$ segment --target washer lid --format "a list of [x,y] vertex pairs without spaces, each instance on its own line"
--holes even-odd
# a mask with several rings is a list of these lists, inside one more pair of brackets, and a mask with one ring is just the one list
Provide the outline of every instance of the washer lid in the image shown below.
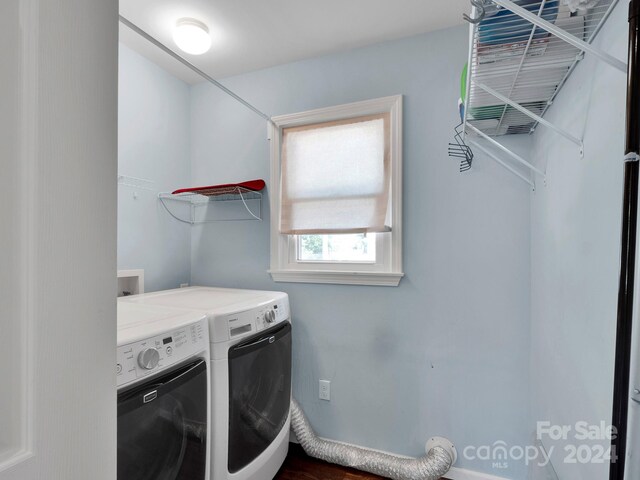
[[[206,318],[206,313],[201,311],[168,307],[157,305],[136,304],[118,299],[117,306],[117,345],[119,346],[149,338],[197,322]],[[123,300],[128,297],[119,297]]]

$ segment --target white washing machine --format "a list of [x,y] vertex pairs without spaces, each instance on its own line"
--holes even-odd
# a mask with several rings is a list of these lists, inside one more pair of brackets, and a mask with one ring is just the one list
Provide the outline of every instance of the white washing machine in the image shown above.
[[210,441],[210,387],[208,322],[203,312],[118,301],[117,363],[116,367],[118,392],[117,480],[209,480]]
[[158,305],[200,310],[206,312],[209,324],[212,380],[211,385],[212,433],[211,464],[212,480],[272,480],[286,457],[289,439],[291,386],[291,329],[289,303],[287,293],[201,287],[200,286],[126,297],[123,301],[144,305]]

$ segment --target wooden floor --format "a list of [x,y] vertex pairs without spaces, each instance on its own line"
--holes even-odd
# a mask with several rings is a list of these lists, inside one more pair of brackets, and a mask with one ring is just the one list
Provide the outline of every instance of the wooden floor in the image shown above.
[[307,456],[299,444],[289,443],[289,452],[282,467],[276,475],[274,480],[385,480],[383,477],[332,464],[319,460]]

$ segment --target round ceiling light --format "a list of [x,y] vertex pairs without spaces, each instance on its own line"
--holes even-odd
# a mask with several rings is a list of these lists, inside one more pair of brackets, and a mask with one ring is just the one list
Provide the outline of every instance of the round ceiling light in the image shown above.
[[210,48],[212,42],[208,27],[202,22],[192,18],[183,18],[178,20],[173,34],[173,38],[178,47],[185,52],[194,55],[199,55],[207,52]]

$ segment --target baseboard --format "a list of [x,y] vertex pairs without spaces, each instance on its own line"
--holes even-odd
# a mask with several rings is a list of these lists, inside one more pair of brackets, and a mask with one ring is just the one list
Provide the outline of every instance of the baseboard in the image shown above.
[[450,480],[511,480],[507,478],[474,471],[460,468],[456,467],[451,467],[451,468],[445,477]]

